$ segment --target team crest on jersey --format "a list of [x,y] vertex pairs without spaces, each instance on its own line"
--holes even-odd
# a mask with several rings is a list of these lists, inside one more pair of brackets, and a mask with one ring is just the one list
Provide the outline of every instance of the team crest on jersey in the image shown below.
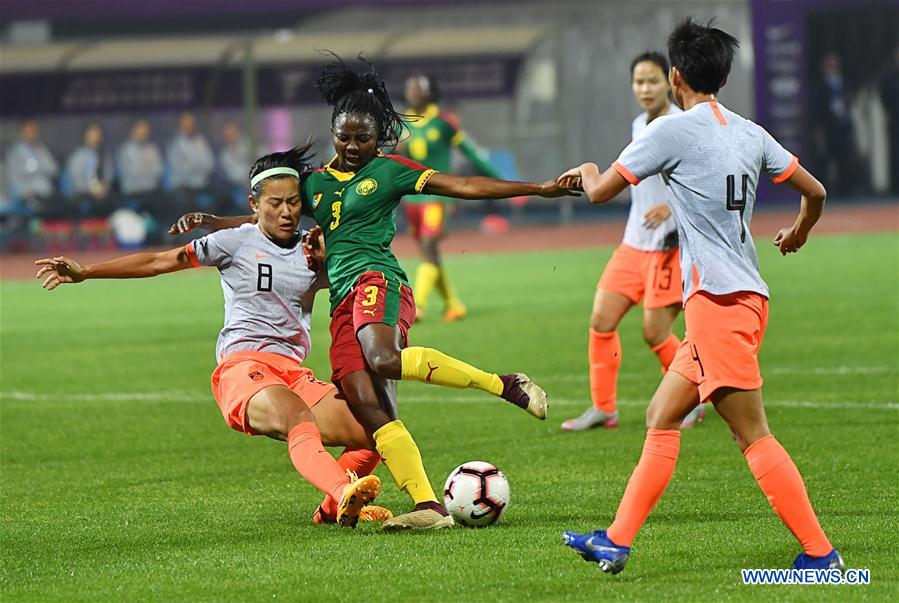
[[313,202],[312,206],[314,210],[318,205],[323,195],[323,193],[315,193],[313,196]]
[[430,128],[427,132],[426,136],[429,141],[437,141],[440,137],[440,133],[438,129],[434,128]]
[[372,193],[377,190],[378,186],[377,181],[371,178],[367,178],[356,186],[356,193],[363,196],[368,195]]

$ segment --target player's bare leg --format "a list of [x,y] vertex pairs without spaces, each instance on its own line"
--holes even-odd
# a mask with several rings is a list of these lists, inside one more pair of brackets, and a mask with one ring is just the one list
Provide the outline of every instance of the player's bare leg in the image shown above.
[[382,524],[385,530],[413,527],[417,529],[434,529],[453,526],[453,522],[437,499],[426,475],[418,448],[411,436],[397,416],[396,383],[369,370],[351,372],[341,379],[341,387],[348,401],[349,409],[373,439],[379,453],[399,488],[410,496],[415,504],[414,512],[401,515]]
[[814,565],[821,563],[828,564],[831,569],[844,569],[843,560],[833,547],[822,529],[809,499],[802,477],[789,455],[770,432],[763,404],[761,390],[740,390],[732,388],[720,388],[712,393],[711,399],[716,409],[729,426],[757,482],[776,513],[801,544],[804,552],[794,561],[794,568],[807,563]]
[[371,323],[360,329],[357,335],[367,361],[375,372],[386,379],[411,380],[454,388],[477,388],[502,398],[521,408],[541,420],[545,419],[547,405],[545,392],[523,373],[516,373],[501,375],[486,372],[432,348],[414,347],[404,348],[401,329],[381,323]]
[[592,404],[580,416],[564,421],[560,427],[566,431],[582,431],[601,426],[614,429],[618,424],[617,399],[617,381],[621,358],[621,346],[617,331],[618,326],[623,318],[634,305],[633,301],[622,294],[598,288],[595,294],[590,322],[588,354],[589,362],[589,378]]
[[312,412],[298,395],[285,386],[271,386],[263,389],[249,400],[247,408],[247,419],[250,426],[256,432],[277,439],[287,441],[290,458],[297,471],[308,481],[330,497],[340,501],[336,521],[342,526],[354,527],[364,506],[378,495],[381,481],[375,476],[370,475],[358,480],[351,480],[333,457],[324,449],[320,432]]

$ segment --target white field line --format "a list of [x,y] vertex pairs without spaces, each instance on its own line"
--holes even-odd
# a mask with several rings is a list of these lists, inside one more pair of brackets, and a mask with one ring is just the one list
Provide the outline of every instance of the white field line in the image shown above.
[[[887,374],[896,373],[898,369],[885,366],[852,366],[818,367],[813,368],[801,367],[777,366],[769,368],[762,367],[762,377],[767,374],[776,375],[810,375],[819,376]],[[546,376],[542,377],[541,381],[586,383],[588,379],[588,373],[586,367],[581,373],[568,373]],[[630,381],[644,379],[641,375],[625,372],[621,372],[618,379]]]
[[[183,391],[163,392],[125,392],[94,394],[79,393],[73,394],[49,394],[19,391],[0,392],[0,399],[41,402],[65,401],[70,402],[131,402],[152,401],[175,402],[213,402],[211,394],[205,395]],[[852,409],[899,410],[899,403],[889,401],[855,402],[850,400],[828,401],[791,400],[769,399],[764,403],[768,407],[823,409]],[[400,404],[490,404],[496,402],[490,396],[477,394],[466,396],[405,395],[401,397]],[[549,396],[549,406],[586,406],[588,402],[587,398],[579,399],[558,398]],[[618,399],[618,404],[622,406],[645,407],[649,400]]]

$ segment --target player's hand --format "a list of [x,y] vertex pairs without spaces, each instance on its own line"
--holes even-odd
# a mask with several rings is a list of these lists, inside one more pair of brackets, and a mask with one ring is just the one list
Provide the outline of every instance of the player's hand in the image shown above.
[[561,187],[571,191],[583,191],[583,186],[581,176],[574,176],[562,175],[557,180],[560,186]]
[[796,231],[795,227],[787,227],[779,230],[773,241],[774,245],[778,247],[781,254],[785,256],[788,253],[796,253],[807,241],[807,234],[803,234]]
[[34,263],[40,267],[36,275],[37,279],[47,274],[47,277],[41,286],[49,291],[54,289],[62,283],[77,283],[85,280],[84,268],[75,261],[67,257],[61,256],[36,260]]
[[566,196],[580,196],[580,194],[575,190],[567,188],[561,185],[558,180],[549,180],[540,184],[540,189],[539,196],[546,198],[554,198]]
[[181,216],[176,223],[171,226],[168,232],[172,235],[187,234],[199,228],[208,226],[214,216],[200,212],[191,212]]
[[325,246],[323,232],[319,225],[314,225],[308,232],[302,244],[304,253],[306,257],[308,266],[310,270],[317,271],[324,265],[325,259]]
[[661,204],[652,208],[645,214],[643,226],[649,229],[653,229],[657,228],[669,218],[671,214],[671,210],[667,204]]

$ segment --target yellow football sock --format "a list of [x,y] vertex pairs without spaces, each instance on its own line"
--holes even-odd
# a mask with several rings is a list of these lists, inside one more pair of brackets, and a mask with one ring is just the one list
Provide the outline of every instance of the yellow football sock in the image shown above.
[[447,308],[457,308],[463,305],[458,297],[454,287],[450,284],[445,267],[441,265],[439,268],[439,273],[436,283],[436,287]]
[[473,387],[498,396],[503,393],[503,384],[498,375],[485,372],[466,363],[446,355],[432,348],[416,347],[410,347],[402,350],[401,357],[402,366],[401,373],[403,380],[414,380],[426,383],[458,388],[464,388]]
[[438,280],[441,271],[438,265],[428,262],[423,262],[417,267],[415,282],[413,289],[413,293],[417,306],[423,309],[427,306],[428,298]]
[[384,425],[373,433],[377,451],[380,455],[384,464],[392,475],[398,487],[409,495],[416,505],[423,502],[435,502],[437,499],[425,472],[419,450],[414,440],[401,421],[397,419]]

